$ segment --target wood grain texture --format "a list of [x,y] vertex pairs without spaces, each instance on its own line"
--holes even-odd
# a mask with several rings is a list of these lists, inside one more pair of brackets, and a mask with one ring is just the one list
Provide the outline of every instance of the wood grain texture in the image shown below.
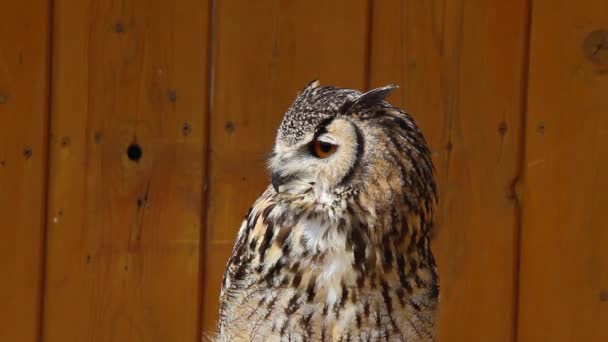
[[396,1],[375,1],[373,25],[371,71],[372,87],[396,82],[401,87],[390,100],[408,110],[419,124],[431,147],[440,189],[440,200],[433,248],[436,254],[441,283],[438,341],[514,341],[516,252],[518,221],[518,203],[512,186],[518,177],[522,131],[522,77],[526,36],[526,1],[485,1],[473,3],[462,1]]
[[0,283],[0,341],[34,342],[38,340],[42,277],[43,246],[46,199],[48,109],[49,47],[49,12],[48,2],[43,0],[27,0],[3,3],[0,13],[0,224],[0,271],[2,275]]
[[361,89],[365,87],[368,32],[368,5],[366,1],[269,1],[231,1],[217,1],[215,45],[215,75],[213,111],[210,126],[210,159],[206,259],[206,287],[204,303],[204,331],[211,332],[215,331],[218,311],[219,290],[224,267],[232,248],[235,236],[243,216],[269,182],[264,164],[273,142],[280,120],[297,93],[311,80],[318,78],[322,83]]
[[[48,237],[47,274],[45,301],[44,341],[200,341],[200,241],[202,232],[201,211],[205,163],[206,135],[209,5],[206,1],[194,0],[163,1],[157,0],[111,1],[57,0],[54,6],[54,49]],[[138,161],[130,160],[126,152],[132,143],[141,146],[142,154]]]
[[608,208],[608,180],[605,176],[608,172],[608,2],[601,0],[580,3],[565,1],[535,1],[532,10],[532,20],[526,146],[521,266],[519,341],[608,341],[608,304],[608,229],[605,216]]

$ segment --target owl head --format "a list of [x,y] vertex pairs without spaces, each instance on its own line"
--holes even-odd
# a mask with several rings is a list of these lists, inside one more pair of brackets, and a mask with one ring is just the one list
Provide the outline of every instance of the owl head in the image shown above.
[[278,131],[273,151],[269,160],[269,166],[272,176],[272,184],[276,192],[292,195],[310,195],[314,201],[327,204],[356,195],[381,207],[393,205],[395,201],[426,202],[430,206],[436,196],[436,188],[433,177],[433,168],[429,151],[421,133],[408,114],[384,100],[397,87],[392,85],[371,90],[365,93],[354,90],[319,85],[318,81],[313,81],[299,94],[285,115]]

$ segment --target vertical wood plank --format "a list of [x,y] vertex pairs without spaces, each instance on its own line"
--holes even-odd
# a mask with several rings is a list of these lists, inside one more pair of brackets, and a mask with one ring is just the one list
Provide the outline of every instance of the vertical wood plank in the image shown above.
[[318,78],[322,83],[361,89],[365,86],[368,32],[368,1],[320,1],[242,1],[217,1],[215,45],[215,79],[213,112],[210,125],[210,171],[207,243],[206,284],[204,304],[204,330],[212,333],[216,326],[220,283],[226,261],[231,251],[236,232],[246,211],[269,182],[264,164],[266,156],[270,151],[280,120],[297,93],[311,80]]
[[4,3],[0,12],[0,224],[0,268],[2,275],[0,286],[0,341],[15,341],[32,342],[38,340],[41,295],[45,204],[46,200],[49,50],[49,3],[44,0],[28,0]]
[[593,0],[582,3],[566,1],[535,1],[532,11],[532,19],[526,147],[521,265],[519,332],[519,341],[608,341],[608,252],[608,228],[605,217],[608,207],[608,161],[608,2],[601,0]]
[[516,279],[516,254],[519,207],[513,186],[519,174],[522,113],[522,78],[526,37],[527,0],[506,2],[490,0],[472,3],[463,1],[374,1],[373,40],[371,65],[372,87],[397,82],[401,87],[391,99],[413,114],[431,146],[440,188],[440,202],[436,225],[436,238],[433,243],[440,274],[441,286],[438,333],[440,341],[514,341]]
[[[209,5],[207,1],[193,0],[163,1],[136,0],[130,1],[56,0],[55,5],[54,61],[50,188],[49,199],[47,277],[45,296],[44,341],[197,341],[200,337],[200,252],[202,197],[205,166],[206,133]],[[140,159],[137,152],[136,145],[141,148]]]

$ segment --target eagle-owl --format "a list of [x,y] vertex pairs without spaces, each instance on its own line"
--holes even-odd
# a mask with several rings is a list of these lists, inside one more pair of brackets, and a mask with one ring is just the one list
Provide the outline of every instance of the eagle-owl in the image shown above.
[[429,239],[437,193],[431,156],[422,134],[408,114],[384,100],[396,86],[388,86],[365,92],[320,85],[315,80],[300,93],[284,116],[268,163],[272,176],[272,182],[251,208],[240,228],[232,255],[228,262],[222,285],[218,341],[434,341],[434,324],[438,298],[438,277]]

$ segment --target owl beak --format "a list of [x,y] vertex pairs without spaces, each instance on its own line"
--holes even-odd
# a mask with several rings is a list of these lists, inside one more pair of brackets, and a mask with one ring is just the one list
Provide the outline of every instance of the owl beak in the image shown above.
[[274,190],[278,193],[280,192],[279,189],[281,185],[285,183],[286,179],[286,177],[281,176],[279,173],[275,172],[276,173],[272,173],[272,183]]

